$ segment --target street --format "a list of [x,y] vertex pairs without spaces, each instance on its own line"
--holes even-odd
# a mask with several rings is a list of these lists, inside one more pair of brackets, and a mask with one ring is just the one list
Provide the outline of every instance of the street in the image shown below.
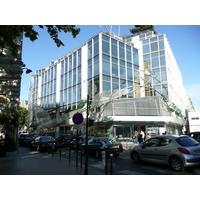
[[[30,149],[26,147],[19,147],[20,157],[31,162],[35,162],[37,160],[38,165],[35,163],[30,168],[29,164],[25,162],[21,163],[14,160],[10,160],[10,158],[6,158],[8,163],[7,165],[6,172],[2,171],[1,174],[11,174],[15,172],[13,170],[17,164],[18,172],[15,174],[21,174],[28,175],[33,172],[29,172],[30,169],[35,171],[34,173],[39,175],[46,174],[52,175],[55,174],[61,174],[64,172],[59,172],[59,169],[52,170],[53,164],[56,167],[60,167],[59,162],[56,162],[60,160],[67,164],[67,163],[71,162],[75,163],[75,168],[71,168],[71,170],[80,170],[84,171],[85,159],[85,155],[82,155],[80,151],[78,151],[78,156],[76,156],[76,150],[72,148],[71,153],[68,147],[61,148],[61,155],[59,148],[56,153],[46,152],[30,151]],[[112,175],[110,174],[117,175],[200,175],[200,167],[195,167],[187,168],[182,172],[176,172],[172,170],[169,166],[164,165],[145,162],[138,163],[134,163],[129,157],[129,150],[125,150],[117,157],[112,157],[112,168],[111,165],[111,159],[109,156],[107,159],[107,175]],[[88,159],[89,175],[94,171],[99,175],[104,175],[106,171],[102,163],[102,159],[89,155]],[[53,159],[51,162],[52,164],[48,163],[47,163],[46,167],[50,169],[43,169],[43,171],[39,172],[39,169],[36,168],[40,166],[40,163],[44,163],[51,160],[51,158]],[[71,171],[72,175],[76,172]],[[3,162],[4,158],[2,158],[1,162]],[[0,165],[0,170],[3,170]],[[69,166],[68,168],[69,172],[70,170]],[[70,174],[70,172],[67,173]]]
[[[125,150],[117,157],[113,157],[113,175],[200,175],[200,167],[195,167],[187,168],[182,172],[176,172],[171,169],[170,166],[145,162],[137,163],[133,163],[129,156],[129,150]],[[101,158],[97,158],[94,156],[89,155],[88,163],[89,167],[95,168],[95,169],[105,173],[104,167],[102,163],[102,159]],[[63,158],[68,159],[69,157],[69,151],[67,148],[63,148],[62,151],[62,155],[61,159]],[[108,163],[107,170],[107,174],[109,175],[111,174],[110,163],[111,160],[108,156],[107,161],[107,165]],[[71,157],[75,162],[76,160],[76,150],[71,150]],[[81,154],[79,150],[78,157],[78,166],[80,166]],[[83,154],[82,159],[82,164],[84,165],[85,160]],[[59,149],[58,152],[56,153],[59,153]]]

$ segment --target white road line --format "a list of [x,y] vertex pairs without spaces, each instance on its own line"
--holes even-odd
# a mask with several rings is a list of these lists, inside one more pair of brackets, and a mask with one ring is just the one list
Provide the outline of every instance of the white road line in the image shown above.
[[122,170],[117,172],[127,175],[147,175],[147,174],[135,171],[126,170]]

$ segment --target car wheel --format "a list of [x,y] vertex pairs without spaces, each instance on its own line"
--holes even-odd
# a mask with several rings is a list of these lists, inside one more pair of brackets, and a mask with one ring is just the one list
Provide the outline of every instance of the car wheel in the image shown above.
[[98,150],[96,150],[95,153],[96,158],[99,158],[101,155],[100,151]]
[[140,158],[138,153],[134,151],[132,154],[132,158],[134,163],[138,163],[140,160]]
[[180,158],[179,158],[175,156],[171,158],[170,161],[170,166],[171,166],[173,170],[180,172],[184,171],[184,168],[183,163]]

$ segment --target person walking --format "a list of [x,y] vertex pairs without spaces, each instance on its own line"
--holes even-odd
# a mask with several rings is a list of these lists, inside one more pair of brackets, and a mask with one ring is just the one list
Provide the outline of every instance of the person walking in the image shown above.
[[144,142],[145,136],[145,132],[144,134],[143,130],[140,132],[141,136],[141,142]]
[[134,131],[134,143],[137,144],[138,144],[138,132],[136,131]]
[[137,136],[139,144],[142,142],[142,138],[141,131],[138,131],[138,136]]

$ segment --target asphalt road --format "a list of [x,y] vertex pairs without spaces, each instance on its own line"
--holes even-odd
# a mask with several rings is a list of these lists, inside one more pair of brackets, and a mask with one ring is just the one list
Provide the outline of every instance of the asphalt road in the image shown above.
[[[200,167],[193,167],[187,168],[182,172],[176,172],[171,169],[170,166],[164,165],[145,162],[137,163],[133,163],[129,156],[129,150],[125,150],[117,157],[113,157],[112,162],[113,167],[112,168],[112,174],[115,175],[200,175]],[[105,170],[103,165],[102,164],[102,159],[100,158],[96,158],[95,156],[89,155],[88,164],[91,167],[95,168],[95,169],[105,173]],[[61,160],[63,156],[63,158],[68,159],[69,157],[69,151],[67,148],[63,148],[65,149],[62,149],[62,155]],[[110,175],[111,173],[111,165],[110,167],[111,162],[111,158],[107,158],[107,164],[108,162],[107,170],[107,174]],[[71,153],[71,157],[75,162],[76,160],[76,150],[72,150]],[[81,154],[79,151],[78,156],[78,160],[77,165],[80,166]],[[83,166],[85,162],[84,155],[82,156],[82,160]]]
[[[129,150],[125,150],[117,157],[113,157],[112,160],[112,169],[111,166],[111,158],[108,157],[107,160],[108,165],[107,166],[107,175],[113,174],[114,175],[200,175],[200,167],[196,167],[186,168],[185,171],[181,172],[176,172],[174,171],[168,166],[157,164],[145,162],[137,163],[133,163],[133,162],[129,157]],[[76,162],[78,168],[76,169],[81,169],[81,157],[82,159],[82,169],[83,167],[84,169],[85,161],[85,156],[80,154],[82,153],[79,150],[78,155],[77,157],[76,155],[76,150],[71,150],[70,155],[69,152],[69,148],[63,147],[65,148],[61,148],[61,155],[58,148],[58,151],[51,156],[61,157],[60,158],[60,159],[64,159],[68,161],[69,159]],[[102,159],[100,158],[96,158],[95,156],[89,155],[88,162],[88,166],[98,172],[100,172],[97,174],[105,174],[105,169],[102,163]],[[51,155],[51,152],[50,154],[43,152],[40,153],[35,151],[35,152],[30,151],[30,149],[26,147],[19,147],[21,156],[26,157],[35,155],[35,156],[45,160],[45,157]],[[70,157],[68,156],[71,155]]]

